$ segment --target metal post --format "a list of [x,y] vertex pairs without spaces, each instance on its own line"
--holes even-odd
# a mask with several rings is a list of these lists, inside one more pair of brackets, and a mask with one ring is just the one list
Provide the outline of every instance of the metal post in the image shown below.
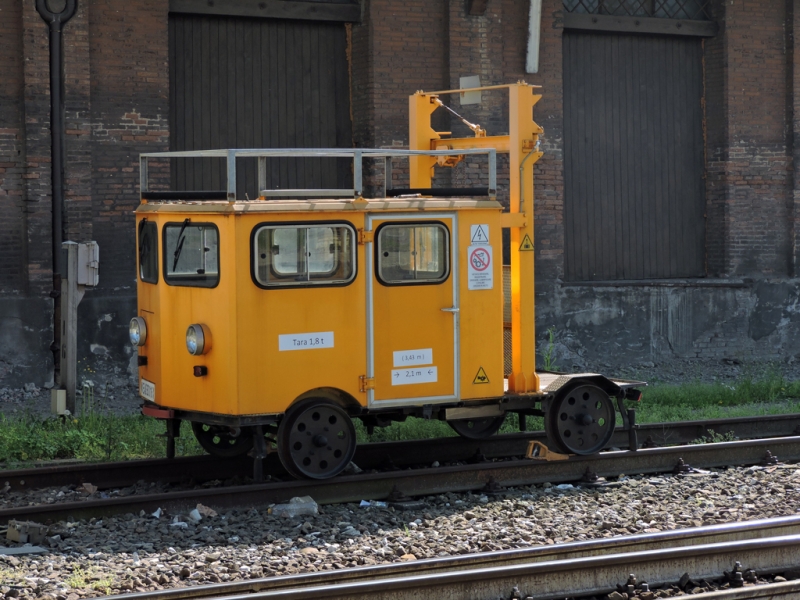
[[354,177],[354,197],[359,199],[363,194],[363,187],[362,182],[363,178],[362,174],[363,170],[362,152],[359,150],[355,150],[353,159],[354,161],[353,167]]
[[267,159],[264,155],[257,158],[258,162],[258,185],[257,194],[260,196],[263,190],[265,190],[267,186]]
[[140,156],[140,194],[144,193],[148,191],[148,178],[149,180],[148,171],[148,158],[144,156]]
[[50,295],[54,300],[54,339],[51,345],[54,358],[54,381],[60,379],[60,347],[62,343],[59,326],[61,321],[59,297],[61,292],[62,269],[61,246],[63,239],[63,208],[64,198],[63,183],[64,129],[62,27],[75,15],[78,0],[67,0],[63,10],[59,13],[50,12],[46,0],[36,0],[36,9],[49,28],[50,62],[50,113],[51,147],[51,229],[53,288]]
[[85,285],[78,285],[78,244],[74,242],[64,242],[63,246],[67,251],[67,279],[62,281],[61,308],[61,354],[60,387],[67,390],[66,407],[69,412],[74,415],[76,411],[77,363],[77,333],[78,329],[77,316],[78,306],[85,292]]
[[85,287],[98,285],[99,250],[96,242],[77,243],[69,241],[62,244],[66,253],[67,278],[62,280],[62,292],[60,298],[60,317],[59,330],[61,334],[60,357],[61,367],[56,387],[53,391],[54,409],[58,407],[58,392],[66,392],[65,408],[73,415],[76,410],[77,364],[78,306],[85,292]]
[[392,188],[392,156],[388,156],[384,158],[385,170],[384,182],[383,191],[383,195],[385,199],[388,189]]
[[236,156],[234,150],[228,150],[227,155],[227,200],[233,203],[236,199]]

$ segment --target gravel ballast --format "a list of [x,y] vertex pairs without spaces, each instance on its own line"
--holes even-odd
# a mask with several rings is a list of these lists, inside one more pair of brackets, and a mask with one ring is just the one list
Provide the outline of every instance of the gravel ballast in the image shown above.
[[[423,507],[415,511],[351,504],[320,506],[318,515],[286,518],[270,512],[266,506],[231,510],[194,522],[188,514],[130,514],[86,521],[56,523],[49,530],[49,554],[24,556],[0,556],[0,598],[51,598],[71,600],[89,596],[273,576],[559,543],[789,515],[800,510],[800,467],[783,465],[768,467],[735,468],[707,473],[673,476],[622,477],[616,486],[602,488],[542,485],[512,489],[498,495],[448,494],[425,498]],[[46,489],[43,498],[59,493]],[[20,545],[3,540],[5,546]]]

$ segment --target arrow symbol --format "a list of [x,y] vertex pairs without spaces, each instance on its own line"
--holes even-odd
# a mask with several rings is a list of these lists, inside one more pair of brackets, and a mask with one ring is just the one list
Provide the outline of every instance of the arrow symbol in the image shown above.
[[395,373],[392,375],[396,378],[399,377],[399,373]]
[[431,369],[429,369],[428,372],[429,375],[433,373],[433,370]]

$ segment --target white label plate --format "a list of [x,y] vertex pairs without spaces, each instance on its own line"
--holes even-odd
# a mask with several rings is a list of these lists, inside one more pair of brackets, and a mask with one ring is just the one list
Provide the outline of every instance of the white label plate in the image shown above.
[[489,244],[489,228],[487,224],[470,225],[470,245],[485,245]]
[[279,351],[304,350],[334,348],[334,332],[329,331],[327,332],[317,332],[279,335]]
[[417,365],[428,365],[433,363],[431,347],[425,349],[421,349],[397,351],[393,351],[393,367],[399,367]]
[[425,367],[420,367],[404,369],[396,369],[392,370],[392,385],[402,385],[428,383],[432,383],[437,382],[438,376],[437,367],[433,366],[427,366]]
[[468,246],[467,251],[468,275],[468,290],[488,290],[493,289],[493,276],[494,266],[492,263],[492,246],[488,245],[479,245],[475,246]]
[[144,379],[140,379],[140,396],[149,401],[155,402],[156,388],[155,384],[151,382]]

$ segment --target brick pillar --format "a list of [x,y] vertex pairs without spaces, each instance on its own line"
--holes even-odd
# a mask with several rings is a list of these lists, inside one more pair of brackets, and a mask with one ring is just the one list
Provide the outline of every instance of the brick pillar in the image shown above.
[[792,137],[790,146],[792,147],[793,187],[791,200],[792,204],[790,212],[791,216],[791,276],[796,277],[800,276],[800,60],[798,60],[798,38],[800,34],[800,9],[795,8],[793,0],[787,0],[787,22],[791,25],[787,37],[787,61],[789,65],[787,72],[789,79],[789,88],[791,103],[789,113],[792,117],[791,129]]
[[27,287],[26,230],[25,179],[24,181],[25,158],[23,85],[23,63],[21,50],[23,42],[22,27],[22,3],[10,1],[0,4],[0,67],[4,73],[0,80],[0,254],[3,258],[0,264],[0,295],[25,293]]
[[[49,48],[48,27],[36,11],[34,2],[24,2],[22,6],[23,31],[22,52],[24,59],[24,102],[26,157],[24,180],[25,186],[28,249],[27,266],[29,291],[32,296],[42,297],[52,289],[51,199],[51,189],[49,69]],[[64,47],[67,52],[70,41],[70,22],[64,28]]]
[[[724,255],[721,261],[718,249],[714,260],[721,262],[720,274],[734,276],[785,276],[790,274],[793,250],[791,221],[794,217],[791,136],[793,126],[787,113],[791,91],[788,87],[790,67],[785,53],[787,38],[787,3],[739,2],[725,5],[725,24],[723,60],[725,66],[724,89],[727,104],[723,126],[722,144],[714,148],[709,160],[709,173],[718,180],[717,191],[724,189],[724,201],[713,197],[715,219],[723,212],[724,240]],[[711,114],[717,107],[708,104],[707,113]]]

